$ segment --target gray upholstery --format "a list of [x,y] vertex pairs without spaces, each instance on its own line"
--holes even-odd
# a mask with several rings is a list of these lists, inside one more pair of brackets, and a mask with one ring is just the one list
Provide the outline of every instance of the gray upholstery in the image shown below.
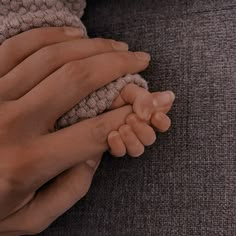
[[164,236],[236,236],[236,38],[236,0],[122,0],[118,1],[96,0],[89,0],[83,20],[91,37],[103,37],[123,40],[129,43],[131,50],[144,50],[152,54],[152,62],[149,68],[141,74],[148,79],[151,90],[162,90],[171,89],[177,94],[176,102],[170,114],[173,121],[173,127],[168,133],[159,135],[155,144],[147,149],[141,159],[111,159],[109,155],[105,155],[88,195],[54,223],[41,235],[118,236],[124,235],[131,236],[147,236],[151,235]]

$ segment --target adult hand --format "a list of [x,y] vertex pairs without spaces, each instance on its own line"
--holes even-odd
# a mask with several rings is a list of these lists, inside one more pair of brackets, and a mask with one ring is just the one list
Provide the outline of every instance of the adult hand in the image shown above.
[[124,123],[127,116],[132,110],[131,106],[125,106],[91,119],[85,120],[55,133],[53,128],[57,119],[87,95],[108,83],[128,73],[132,74],[144,70],[148,65],[150,57],[146,54],[127,51],[127,45],[110,40],[102,39],[81,39],[79,29],[67,28],[43,28],[29,31],[16,36],[4,42],[0,47],[0,164],[0,235],[12,235],[33,234],[42,231],[58,217],[84,196],[90,185],[94,172],[103,153],[108,148],[107,137],[112,130],[116,130]]

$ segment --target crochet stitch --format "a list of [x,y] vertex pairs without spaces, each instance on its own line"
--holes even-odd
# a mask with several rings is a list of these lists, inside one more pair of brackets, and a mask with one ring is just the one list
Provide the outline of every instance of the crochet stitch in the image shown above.
[[[33,28],[53,26],[55,27],[68,26],[79,27],[83,29],[85,38],[88,38],[86,29],[80,19],[83,15],[86,4],[86,0],[17,0],[13,1],[7,0],[0,0],[0,45],[5,40],[15,35]],[[94,117],[108,109],[116,98],[121,90],[129,83],[134,83],[143,88],[148,89],[147,83],[140,75],[136,74],[137,75],[127,75],[114,81],[92,93],[81,101],[59,119],[58,120],[55,125],[55,129],[60,129],[76,123],[81,119]]]

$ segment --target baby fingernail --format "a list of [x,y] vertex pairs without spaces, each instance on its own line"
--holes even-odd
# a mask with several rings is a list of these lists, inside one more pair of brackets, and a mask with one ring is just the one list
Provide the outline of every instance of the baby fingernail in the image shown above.
[[65,26],[64,31],[67,36],[83,36],[84,34],[84,30],[80,28],[66,27]]
[[163,103],[167,104],[165,103],[174,101],[175,97],[175,94],[171,91],[164,91],[166,92],[161,92],[159,96],[157,96],[159,97],[153,100],[153,105],[155,106],[162,105]]
[[117,50],[128,50],[129,47],[127,43],[114,41],[112,43],[113,48]]
[[111,138],[119,136],[119,133],[117,131],[113,131],[109,134],[109,138]]
[[126,123],[129,124],[134,124],[136,121],[136,115],[132,114],[128,116],[126,120]]
[[171,91],[166,91],[167,94],[168,92],[171,97],[173,102],[175,99],[175,94]]
[[146,62],[150,61],[151,57],[150,54],[143,52],[135,52],[136,57],[140,60],[144,61],[148,61]]

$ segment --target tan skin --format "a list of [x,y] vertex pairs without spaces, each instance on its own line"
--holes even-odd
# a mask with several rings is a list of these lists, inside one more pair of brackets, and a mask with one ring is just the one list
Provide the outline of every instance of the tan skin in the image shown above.
[[[127,153],[135,157],[141,155],[145,146],[150,145],[155,141],[154,127],[160,131],[166,131],[170,125],[170,120],[166,114],[172,106],[174,97],[171,92],[159,93],[161,92],[151,93],[134,85],[126,86],[112,105],[111,110],[97,117],[85,120],[55,133],[53,127],[57,119],[91,92],[126,74],[138,73],[148,66],[150,58],[147,54],[130,52],[124,44],[118,47],[114,40],[102,39],[80,39],[81,35],[77,29],[61,27],[63,28],[45,28],[32,30],[18,35],[4,42],[0,47],[0,210],[0,234],[5,236],[35,234],[43,230],[57,218],[72,206],[87,193],[94,174],[104,152],[109,149],[114,156],[121,156]],[[143,110],[149,108],[149,113],[145,116]],[[138,59],[139,55],[144,55],[144,59]],[[71,92],[64,96],[64,91]]]

